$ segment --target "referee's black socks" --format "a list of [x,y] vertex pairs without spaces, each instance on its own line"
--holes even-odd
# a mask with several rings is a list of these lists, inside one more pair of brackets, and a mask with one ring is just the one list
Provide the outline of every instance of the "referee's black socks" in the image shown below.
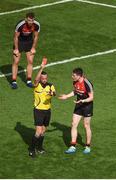
[[31,151],[35,151],[36,146],[39,150],[43,148],[42,145],[43,147],[44,136],[43,135],[37,136],[35,133],[32,138],[31,148],[30,146]]
[[40,137],[38,137],[34,134],[32,138],[32,142],[30,148],[31,151],[35,151],[36,146],[38,142],[38,138]]
[[40,135],[38,141],[38,149],[41,149],[39,150],[43,149],[43,147],[44,135]]

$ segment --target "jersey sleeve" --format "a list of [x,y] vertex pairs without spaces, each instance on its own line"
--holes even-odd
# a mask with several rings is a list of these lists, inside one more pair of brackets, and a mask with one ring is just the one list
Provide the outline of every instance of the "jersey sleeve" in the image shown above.
[[54,85],[51,86],[51,91],[54,92],[56,92]]
[[15,27],[15,32],[21,32],[23,26],[25,22],[26,21],[23,20],[19,21]]
[[51,92],[52,90],[54,97],[56,95],[56,91],[54,85],[51,85]]
[[86,79],[85,82],[86,91],[89,92],[87,93],[93,92],[93,86],[91,82]]
[[35,31],[40,32],[40,23],[36,21],[34,21],[35,25]]

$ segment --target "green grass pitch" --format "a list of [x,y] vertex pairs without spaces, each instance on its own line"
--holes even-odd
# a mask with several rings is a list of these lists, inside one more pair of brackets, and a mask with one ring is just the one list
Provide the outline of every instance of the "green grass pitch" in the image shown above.
[[[63,153],[68,147],[70,140],[70,130],[72,114],[74,106],[73,98],[67,100],[62,102],[56,98],[53,99],[52,110],[52,116],[51,123],[46,133],[44,145],[47,152],[44,156],[37,155],[39,156],[33,161],[28,155],[28,147],[31,140],[31,137],[34,132],[33,117],[33,90],[26,87],[25,82],[25,73],[19,74],[17,79],[19,87],[16,91],[11,89],[10,84],[11,77],[0,78],[0,178],[4,179],[13,178],[37,178],[72,179],[85,179],[87,178],[98,179],[102,178],[115,179],[116,177],[116,109],[116,53],[93,57],[64,64],[47,67],[46,70],[49,75],[49,81],[54,83],[58,95],[62,93],[69,93],[72,89],[72,82],[71,77],[72,69],[79,66],[83,68],[88,78],[93,82],[95,95],[94,108],[94,115],[91,122],[92,130],[92,149],[91,154],[85,155],[82,153],[83,149],[82,145],[85,141],[85,133],[83,127],[83,121],[81,121],[79,128],[79,151],[73,155],[67,155]],[[105,51],[116,48],[116,9],[73,1],[65,3],[32,10],[33,11],[41,25],[41,29],[37,51],[34,61],[34,66],[40,65],[43,56],[47,56],[49,63],[72,58]],[[21,19],[24,18],[27,11],[23,11],[23,12],[0,16],[0,74],[11,72],[13,36],[15,24]],[[22,0],[18,1],[12,0],[5,0],[0,2],[0,12],[10,11],[36,5],[55,2],[53,0],[28,0],[26,1]],[[23,54],[20,62],[19,69],[22,70],[26,68],[25,54]],[[116,6],[116,1],[110,0],[96,0],[96,2],[108,3]],[[33,80],[37,72],[37,70],[33,72]]]

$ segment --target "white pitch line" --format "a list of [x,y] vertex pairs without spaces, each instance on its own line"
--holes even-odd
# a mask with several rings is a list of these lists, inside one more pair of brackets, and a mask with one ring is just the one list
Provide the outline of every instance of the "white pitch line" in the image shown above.
[[94,2],[85,0],[62,0],[60,1],[55,2],[51,3],[50,3],[39,5],[29,7],[16,10],[4,12],[0,13],[0,16],[10,14],[16,13],[29,10],[34,9],[40,8],[44,7],[51,6],[63,3],[74,1],[78,1],[79,2],[92,4],[97,5],[108,7],[112,8],[116,8],[116,6],[115,5],[111,5],[107,4]]
[[[110,54],[116,52],[116,49],[111,49],[113,50],[103,51],[105,52],[100,52],[93,54],[83,56],[77,57],[72,58],[60,61],[53,62],[46,65],[46,67],[48,67],[56,65],[63,64],[71,62],[78,60],[85,59],[92,57],[99,56],[107,54]],[[13,74],[11,73],[6,73],[8,74],[4,74],[0,75],[0,79],[2,77],[10,76]],[[23,72],[26,72],[26,69],[18,71],[18,75],[19,74]],[[41,66],[37,66],[32,69],[35,70],[39,68]]]
[[116,8],[116,6],[114,5],[107,4],[95,2],[84,0],[74,0],[79,2],[86,3],[96,5],[108,7],[112,8]]
[[0,16],[10,14],[16,13],[29,10],[34,9],[40,8],[44,7],[51,6],[64,3],[73,1],[75,0],[61,0],[63,1],[59,1],[51,3],[50,3],[39,5],[34,6],[21,9],[17,10],[9,11],[0,13]]

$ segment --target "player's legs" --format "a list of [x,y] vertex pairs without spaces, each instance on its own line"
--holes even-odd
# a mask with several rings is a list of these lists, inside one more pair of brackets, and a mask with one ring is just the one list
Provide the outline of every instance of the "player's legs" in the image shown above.
[[75,147],[77,143],[77,137],[78,133],[77,128],[82,117],[82,116],[77,114],[73,114],[72,122],[71,133],[71,143],[69,149],[66,151],[64,152],[68,154],[76,152],[76,147]]
[[32,82],[31,81],[33,69],[33,64],[34,54],[29,53],[31,52],[26,52],[27,62],[28,63],[27,66],[27,86],[28,84],[30,88],[32,84]]
[[90,125],[91,117],[84,117],[84,126],[86,133],[86,147],[84,151],[84,153],[89,153],[90,151],[91,137],[92,136],[91,129]]
[[90,145],[91,143],[91,136],[92,132],[91,134],[91,129],[90,125],[91,117],[85,117],[84,120],[84,127],[86,131],[86,144]]
[[20,62],[21,53],[19,53],[18,56],[14,55],[13,56],[12,72],[12,88],[16,89],[17,87],[16,81],[17,77],[18,69],[19,60]]
[[71,131],[71,136],[72,140],[71,138],[72,143],[76,143],[77,139],[78,131],[77,133],[77,128],[82,117],[82,116],[75,114],[73,114],[72,124]]

